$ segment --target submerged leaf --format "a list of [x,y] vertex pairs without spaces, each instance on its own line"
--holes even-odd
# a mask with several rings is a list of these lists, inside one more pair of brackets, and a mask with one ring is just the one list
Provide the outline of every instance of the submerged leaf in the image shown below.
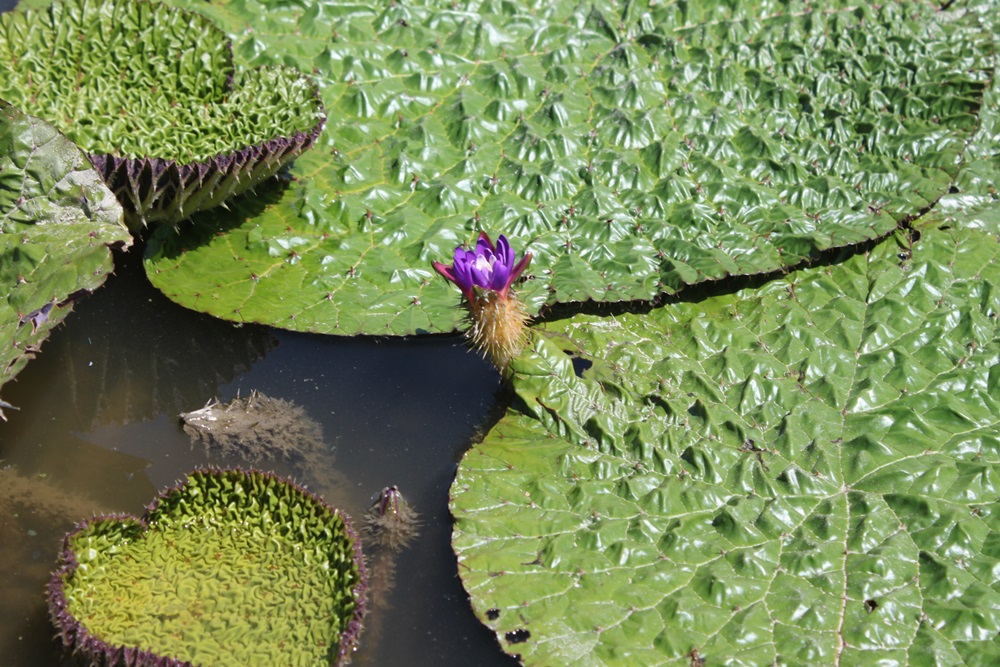
[[[0,283],[6,291],[0,303],[0,385],[13,378],[34,355],[51,330],[70,312],[69,298],[78,292],[99,288],[113,267],[110,244],[128,245],[131,238],[122,223],[122,209],[83,154],[74,145],[50,125],[0,100]],[[12,407],[1,401],[1,407]]]
[[544,326],[530,352],[515,362],[516,407],[463,460],[451,493],[459,571],[477,614],[526,665],[765,665],[983,665],[1000,663],[1000,596],[993,585],[1000,562],[1000,437],[1000,239],[995,232],[929,230],[913,247],[904,235],[836,266],[808,269],[739,293],[607,319],[579,316]]
[[400,334],[453,330],[461,321],[456,295],[430,271],[432,261],[448,261],[455,246],[482,231],[505,235],[535,258],[521,292],[531,313],[556,302],[647,300],[691,284],[797,266],[823,251],[882,237],[931,208],[957,178],[967,141],[978,130],[980,106],[992,72],[992,28],[986,12],[913,3],[864,5],[719,2],[668,4],[469,2],[351,5],[325,0],[310,3],[174,1],[209,14],[232,34],[237,55],[253,65],[284,63],[315,72],[333,119],[317,149],[295,163],[295,180],[262,211],[245,202],[178,235],[163,231],[150,246],[146,264],[151,280],[173,300],[220,317],[333,334]]

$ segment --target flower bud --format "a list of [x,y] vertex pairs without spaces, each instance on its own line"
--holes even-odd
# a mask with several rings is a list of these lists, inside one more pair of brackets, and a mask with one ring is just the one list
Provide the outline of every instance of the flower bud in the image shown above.
[[465,296],[469,310],[471,325],[466,334],[475,348],[482,352],[502,373],[506,373],[512,360],[521,352],[527,341],[527,328],[530,318],[524,305],[510,289],[530,263],[532,255],[527,252],[519,262],[515,263],[516,256],[505,236],[500,235],[495,246],[487,234],[482,232],[473,250],[456,247],[452,266],[434,261],[434,269],[459,287]]

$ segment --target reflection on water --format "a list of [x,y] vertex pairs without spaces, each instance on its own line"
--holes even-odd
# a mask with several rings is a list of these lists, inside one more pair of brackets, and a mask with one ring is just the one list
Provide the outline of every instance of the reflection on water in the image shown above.
[[396,484],[421,514],[421,536],[396,560],[391,597],[378,605],[382,642],[363,644],[354,664],[432,666],[517,664],[500,651],[492,635],[475,620],[456,576],[446,499],[457,461],[472,432],[492,410],[498,385],[497,375],[455,336],[411,339],[348,339],[287,333],[256,326],[239,327],[183,309],[169,302],[146,283],[136,250],[120,258],[116,275],[97,293],[80,301],[63,326],[43,345],[42,352],[4,391],[4,398],[21,408],[0,425],[0,636],[0,667],[57,667],[62,658],[46,616],[44,590],[63,534],[77,521],[98,512],[140,513],[158,490],[177,481],[186,471],[203,464],[246,465],[235,449],[223,458],[185,434],[178,414],[200,408],[215,397],[224,402],[255,391],[293,403],[320,426],[327,456],[258,461],[256,465],[296,478],[360,521],[378,491]]

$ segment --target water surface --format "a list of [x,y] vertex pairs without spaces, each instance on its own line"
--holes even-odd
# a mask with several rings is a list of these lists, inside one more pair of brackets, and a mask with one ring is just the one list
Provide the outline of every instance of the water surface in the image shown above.
[[255,390],[299,404],[321,427],[334,459],[329,469],[295,470],[281,461],[261,465],[281,474],[291,474],[358,519],[382,487],[396,483],[424,519],[419,539],[400,556],[389,596],[375,602],[355,665],[466,666],[517,665],[498,648],[494,636],[476,621],[456,575],[447,500],[456,465],[469,440],[495,407],[499,376],[455,336],[396,339],[346,338],[289,333],[258,326],[238,326],[186,310],[167,300],[146,282],[136,249],[119,257],[117,273],[93,295],[80,299],[64,324],[43,344],[42,351],[3,392],[4,399],[20,407],[0,423],[0,645],[0,667],[55,667],[65,664],[46,614],[44,586],[55,563],[61,537],[77,521],[98,512],[141,513],[159,489],[174,483],[187,471],[203,464],[246,465],[245,461],[212,457],[184,433],[177,414]]

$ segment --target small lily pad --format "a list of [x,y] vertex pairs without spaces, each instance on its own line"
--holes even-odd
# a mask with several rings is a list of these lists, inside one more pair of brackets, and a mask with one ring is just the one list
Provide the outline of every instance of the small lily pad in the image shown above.
[[364,609],[365,575],[360,543],[346,515],[291,482],[260,471],[204,470],[192,472],[184,483],[163,493],[141,518],[126,516],[101,517],[80,524],[66,539],[60,566],[49,584],[51,617],[66,648],[98,665],[199,665],[203,667],[318,667],[345,663],[357,641]]
[[125,0],[64,0],[44,9],[19,11],[0,16],[0,94],[54,124],[84,150],[125,207],[128,221],[133,230],[152,222],[175,223],[199,210],[214,207],[276,173],[315,141],[326,118],[315,85],[294,68],[278,66],[242,71],[234,69],[229,38],[210,21],[201,15],[153,2]]

